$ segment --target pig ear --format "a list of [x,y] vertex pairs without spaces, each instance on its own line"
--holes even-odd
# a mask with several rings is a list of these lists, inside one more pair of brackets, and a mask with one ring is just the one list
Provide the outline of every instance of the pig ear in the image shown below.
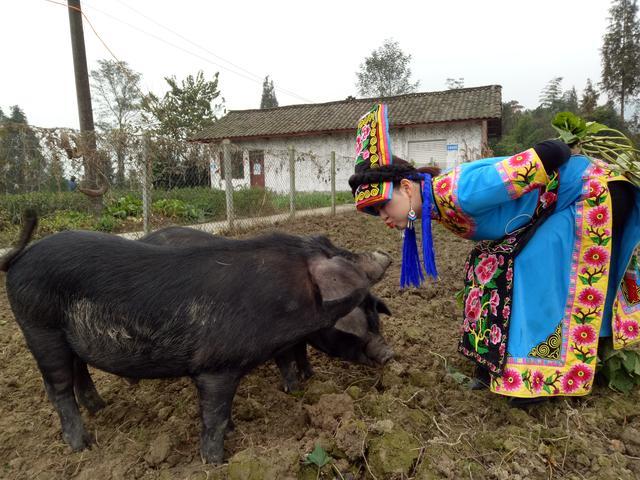
[[341,257],[334,257],[330,258],[318,256],[308,260],[308,269],[313,282],[316,286],[321,296],[323,309],[334,319],[344,316],[360,304],[367,293],[369,285],[366,275],[353,263]]
[[366,337],[368,324],[364,311],[360,308],[356,308],[346,315],[342,317],[335,323],[334,328],[341,331],[355,335],[362,339]]
[[377,283],[382,279],[387,269],[391,263],[391,257],[386,253],[379,251],[369,252],[361,254],[357,254],[358,258],[357,262],[372,283]]
[[379,299],[375,299],[377,300],[376,307],[376,311],[381,314],[385,314],[386,315],[391,316],[392,314],[389,308],[384,301],[383,301]]

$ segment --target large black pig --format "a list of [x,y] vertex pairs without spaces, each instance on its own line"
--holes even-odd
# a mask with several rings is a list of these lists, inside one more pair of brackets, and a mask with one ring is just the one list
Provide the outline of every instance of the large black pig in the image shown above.
[[[280,371],[284,390],[288,392],[300,389],[298,378],[306,379],[312,375],[313,371],[307,357],[307,343],[330,356],[371,366],[383,365],[393,357],[393,351],[380,334],[379,313],[390,315],[390,311],[383,301],[369,293],[358,307],[337,322],[335,326],[315,332],[298,344],[276,356],[275,361]],[[186,227],[168,227],[153,232],[141,238],[141,242],[157,245],[192,246],[214,246],[220,241],[224,241],[223,237],[216,236],[200,230]],[[336,255],[340,255],[353,260],[353,252],[336,247],[325,237],[313,237],[317,241],[324,245]],[[378,282],[381,278],[384,270],[377,270],[372,280]]]
[[225,240],[214,247],[185,247],[158,246],[95,232],[69,231],[51,235],[26,248],[38,219],[31,213],[27,216],[18,246],[0,261],[0,270],[6,271],[6,290],[13,312],[43,376],[46,391],[60,418],[64,440],[75,450],[85,449],[92,441],[83,424],[76,401],[95,412],[104,405],[87,370],[87,364],[117,375],[135,378],[166,378],[186,376],[193,378],[199,394],[201,422],[201,456],[206,462],[217,463],[223,460],[224,435],[229,423],[232,403],[239,381],[246,373],[320,329],[330,327],[364,301],[373,276],[387,260],[385,255],[365,254],[348,259],[337,255],[315,239],[276,234],[245,240]]

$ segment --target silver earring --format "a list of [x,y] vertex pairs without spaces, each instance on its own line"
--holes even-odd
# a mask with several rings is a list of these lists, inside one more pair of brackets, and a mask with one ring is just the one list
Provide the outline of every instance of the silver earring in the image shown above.
[[417,219],[417,217],[416,212],[415,212],[410,203],[410,210],[409,210],[407,218],[408,218],[408,223],[407,228],[412,229],[414,228],[414,224]]

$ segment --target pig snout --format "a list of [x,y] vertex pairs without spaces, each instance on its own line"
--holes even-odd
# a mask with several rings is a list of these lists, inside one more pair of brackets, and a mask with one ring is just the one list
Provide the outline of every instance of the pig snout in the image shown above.
[[392,359],[395,354],[393,350],[384,340],[380,335],[374,335],[370,342],[366,346],[365,352],[367,357],[372,360],[377,364],[384,365]]

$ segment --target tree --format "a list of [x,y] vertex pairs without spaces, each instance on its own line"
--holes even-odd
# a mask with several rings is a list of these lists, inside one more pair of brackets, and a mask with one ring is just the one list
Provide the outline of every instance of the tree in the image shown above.
[[463,77],[459,77],[458,79],[451,78],[447,78],[445,82],[448,90],[459,89],[464,88],[464,79]]
[[185,140],[216,122],[217,114],[224,110],[218,87],[218,72],[210,80],[206,80],[201,70],[195,76],[189,75],[179,84],[175,77],[164,77],[170,90],[161,98],[150,92],[142,100],[143,118],[155,125],[155,133],[159,136],[168,137],[157,141],[151,146],[154,159],[154,184],[158,187],[171,188],[175,187],[208,185],[209,181],[209,172],[208,163],[199,155],[198,150],[190,147]]
[[511,131],[514,127],[523,113],[524,107],[516,100],[510,100],[512,101],[502,103],[502,131],[503,135],[504,135]]
[[356,72],[358,93],[362,96],[377,96],[381,97],[415,92],[420,82],[411,83],[410,55],[405,53],[401,50],[398,42],[387,38],[382,46],[372,52],[360,66],[360,70]]
[[276,97],[273,81],[269,79],[269,76],[266,76],[263,84],[263,88],[260,108],[262,109],[273,108],[278,107],[278,101]]
[[599,93],[597,91],[594,87],[590,79],[587,79],[587,83],[585,88],[583,92],[580,104],[580,113],[585,116],[592,115],[597,105],[599,97]]
[[565,91],[562,97],[562,110],[569,111],[573,113],[578,113],[579,109],[578,98],[577,92],[574,85],[570,90]]
[[123,185],[125,180],[125,163],[126,153],[131,143],[131,138],[140,120],[140,113],[142,94],[139,85],[141,78],[141,74],[132,70],[125,61],[103,60],[98,60],[98,68],[91,71],[91,85],[93,92],[93,97],[96,101],[98,121],[96,126],[103,131],[105,140],[115,151],[117,164],[116,181],[117,185]]
[[217,118],[217,114],[223,109],[218,88],[218,73],[214,74],[212,80],[205,80],[203,71],[199,71],[196,76],[188,75],[179,85],[175,77],[164,77],[170,89],[161,99],[151,92],[142,99],[143,116],[145,120],[154,122],[157,133],[169,136],[175,139],[184,141],[190,136],[213,124]]
[[0,178],[0,186],[8,193],[15,193],[40,190],[46,184],[46,164],[39,141],[33,129],[29,126],[26,115],[19,106],[15,105],[11,107],[11,114],[7,117],[3,114],[0,126],[2,131],[0,138],[0,169],[5,172],[4,178]]
[[614,0],[610,10],[609,24],[603,42],[603,46],[601,50],[602,60],[602,88],[609,96],[620,104],[620,116],[623,122],[626,100],[640,91],[640,23],[637,17],[638,9],[637,0]]
[[539,99],[540,103],[540,107],[548,109],[556,109],[558,105],[561,101],[563,95],[561,83],[562,83],[563,77],[556,77],[551,80],[548,83],[542,91]]

